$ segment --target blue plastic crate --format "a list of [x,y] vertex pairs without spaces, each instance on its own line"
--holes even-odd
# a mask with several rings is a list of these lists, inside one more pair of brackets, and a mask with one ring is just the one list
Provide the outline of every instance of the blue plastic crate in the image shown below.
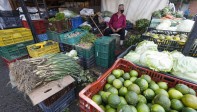
[[37,35],[39,40],[39,42],[40,42],[48,40],[48,37],[46,33],[45,34],[41,34]]
[[43,108],[41,109],[45,112],[61,112],[71,104],[71,102],[75,100],[75,88],[71,89],[68,93],[64,95],[52,104],[53,105],[47,106],[42,102],[39,104],[40,108]]
[[83,22],[82,17],[76,17],[71,19],[72,26],[72,30],[73,30],[79,27],[79,24],[80,26]]

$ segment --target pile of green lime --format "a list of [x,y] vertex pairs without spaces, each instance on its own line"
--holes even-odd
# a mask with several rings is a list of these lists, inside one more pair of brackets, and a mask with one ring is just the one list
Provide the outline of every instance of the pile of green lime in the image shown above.
[[143,74],[139,78],[138,75],[139,75],[137,71],[136,70],[132,70],[128,73],[124,71],[119,69],[115,69],[107,78],[107,82],[102,91],[92,97],[92,100],[96,103],[106,112],[197,112],[197,100],[196,93],[194,90],[183,84],[178,84],[173,88],[169,88],[167,83],[162,81],[158,82],[153,81],[149,75]]

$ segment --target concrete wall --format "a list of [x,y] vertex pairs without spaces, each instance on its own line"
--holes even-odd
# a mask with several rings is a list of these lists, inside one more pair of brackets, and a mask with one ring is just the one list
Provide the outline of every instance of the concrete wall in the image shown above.
[[197,0],[191,0],[189,6],[191,11],[191,15],[193,15],[197,14]]

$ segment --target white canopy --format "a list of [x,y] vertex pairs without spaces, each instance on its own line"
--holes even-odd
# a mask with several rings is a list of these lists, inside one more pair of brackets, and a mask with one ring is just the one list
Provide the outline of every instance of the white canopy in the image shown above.
[[0,0],[0,10],[12,10],[12,9],[10,5],[8,0]]
[[124,14],[126,15],[127,20],[130,20],[131,22],[135,22],[136,20],[144,18],[149,19],[151,18],[152,12],[157,11],[155,10],[163,9],[167,4],[168,6],[169,0],[102,0],[101,5],[101,10],[104,11],[110,11],[114,13],[117,12],[118,8],[119,3],[120,4],[124,4],[125,6],[125,10]]

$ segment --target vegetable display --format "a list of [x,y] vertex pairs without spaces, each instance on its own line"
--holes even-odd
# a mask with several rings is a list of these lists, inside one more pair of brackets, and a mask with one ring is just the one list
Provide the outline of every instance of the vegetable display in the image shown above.
[[93,46],[94,41],[95,43],[96,37],[95,35],[91,33],[88,33],[82,37],[80,43],[76,46],[79,46],[83,48],[88,49],[92,46]]
[[88,72],[89,71],[83,71],[81,67],[77,63],[74,59],[69,57],[64,54],[58,53],[59,54],[54,54],[43,56],[44,57],[35,58],[20,60],[13,63],[9,66],[10,72],[10,78],[12,86],[17,88],[18,90],[27,94],[31,92],[34,88],[38,87],[38,86],[46,84],[46,83],[51,81],[60,79],[66,76],[67,75],[69,75],[76,79],[78,83],[85,83],[93,81],[92,77],[91,76]]
[[157,41],[162,42],[164,40],[176,41],[177,42],[181,45],[184,45],[187,40],[187,38],[188,36],[184,34],[180,34],[172,35],[159,34],[151,32],[147,32],[143,35],[148,36],[149,36],[153,38],[159,40]]
[[140,19],[136,21],[136,27],[139,32],[143,33],[147,30],[146,29],[149,25],[150,21],[147,19]]
[[50,22],[57,21],[65,20],[66,18],[64,14],[65,13],[57,13],[54,18],[50,18],[49,20]]
[[165,7],[165,8],[161,10],[155,11],[152,13],[152,17],[159,18],[163,18],[161,17],[170,19],[177,18],[183,18],[183,14],[182,14],[178,12],[172,12],[170,8],[169,7]]
[[[120,69],[114,69],[107,78],[106,80],[107,82],[104,86],[102,90],[101,90],[96,94],[92,96],[92,99],[103,111],[108,112],[188,112],[188,111],[192,112],[196,112],[197,106],[197,99],[195,90],[194,90],[183,84],[178,84],[174,86],[176,87],[170,88],[166,82],[160,81],[156,82],[148,75],[144,74],[140,74],[136,71],[131,69],[128,73]],[[140,77],[138,76],[141,75]]]
[[196,58],[184,56],[183,54],[177,51],[169,52],[165,51],[161,52],[157,51],[157,45],[150,41],[144,41],[140,43],[139,43],[135,50],[136,51],[130,51],[125,57],[124,55],[124,59],[139,65],[144,66],[156,71],[163,72],[169,72],[172,74],[184,79],[187,79],[191,81],[197,82],[197,60]]
[[66,35],[63,36],[66,38],[73,38],[78,36],[82,33],[79,31],[74,31],[74,32],[66,34]]

